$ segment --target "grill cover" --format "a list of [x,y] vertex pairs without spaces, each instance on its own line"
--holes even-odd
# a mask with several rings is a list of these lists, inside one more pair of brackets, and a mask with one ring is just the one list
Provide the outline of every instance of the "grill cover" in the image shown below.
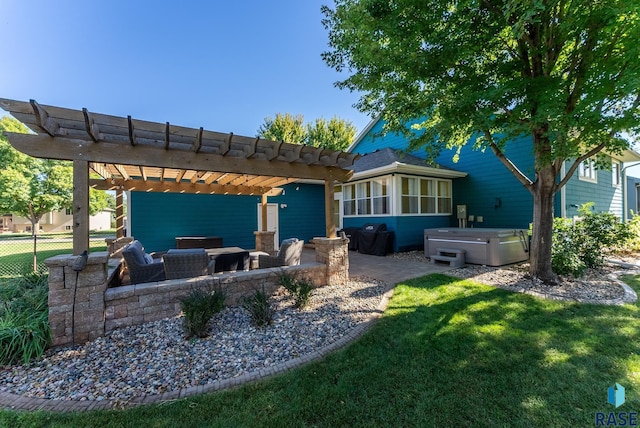
[[342,230],[345,234],[349,240],[348,249],[351,250],[358,250],[358,242],[359,228],[355,227],[346,227],[348,228],[343,228]]
[[382,223],[383,224],[365,224],[359,231],[357,241],[357,248],[360,253],[373,255],[384,256],[392,249],[394,234],[386,229],[386,224]]

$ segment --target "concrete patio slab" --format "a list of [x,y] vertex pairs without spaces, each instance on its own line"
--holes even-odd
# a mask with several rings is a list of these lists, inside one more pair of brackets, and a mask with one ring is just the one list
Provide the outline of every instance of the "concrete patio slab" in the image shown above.
[[[362,254],[356,251],[349,251],[349,270],[350,276],[364,276],[380,280],[392,285],[405,280],[434,273],[441,273],[453,269],[446,265],[428,263],[397,258],[390,256],[378,256]],[[304,248],[301,261],[303,263],[315,261],[315,254],[313,249]]]

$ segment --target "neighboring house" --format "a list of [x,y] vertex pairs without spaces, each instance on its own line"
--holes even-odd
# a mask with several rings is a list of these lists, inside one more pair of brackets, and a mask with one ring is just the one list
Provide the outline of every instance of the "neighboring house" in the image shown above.
[[640,212],[640,178],[628,176],[626,178],[627,188],[626,193],[627,197],[627,201],[626,212],[629,217],[632,211],[634,215]]
[[[335,186],[336,226],[341,227],[358,227],[368,223],[384,223],[395,234],[394,251],[404,251],[423,248],[423,229],[448,226],[527,228],[532,221],[533,203],[532,196],[498,160],[492,152],[473,151],[469,145],[462,149],[457,163],[453,161],[454,151],[443,152],[435,164],[427,164],[423,151],[406,153],[409,143],[405,137],[390,133],[383,137],[375,137],[382,129],[382,120],[375,119],[363,130],[349,150],[361,154],[352,167],[354,174],[350,182]],[[128,210],[132,236],[140,240],[150,252],[175,248],[175,236],[221,236],[225,246],[237,246],[250,249],[255,247],[254,231],[259,229],[260,197],[142,192],[130,192]],[[622,155],[611,157],[612,171],[596,170],[591,162],[584,162],[566,186],[556,195],[555,215],[572,218],[578,214],[577,208],[587,202],[594,202],[595,211],[610,211],[625,219],[625,184],[623,162],[640,161],[640,155],[626,150]],[[291,236],[308,241],[314,237],[325,236],[324,199],[323,184],[305,181],[284,186],[283,195],[269,198],[269,230],[275,230],[278,242]],[[532,142],[523,137],[506,145],[505,152],[516,165],[529,176],[533,175]],[[458,216],[458,206],[466,206],[466,212]]]
[[0,233],[4,232],[8,232],[13,230],[13,218],[11,214],[3,214],[5,215],[0,215]]
[[[359,226],[365,223],[385,222],[389,230],[394,230],[396,237],[394,248],[398,251],[420,248],[423,244],[423,229],[445,226],[528,228],[532,221],[533,201],[531,194],[502,164],[492,152],[473,150],[470,143],[461,150],[458,162],[453,162],[454,151],[444,151],[436,160],[437,164],[431,165],[415,159],[426,157],[419,152],[402,155],[408,149],[409,141],[401,135],[391,133],[379,137],[384,122],[375,118],[357,138],[349,149],[364,156],[355,163],[353,183],[342,185],[342,226],[347,227]],[[594,211],[609,211],[626,220],[625,181],[623,175],[623,163],[640,161],[640,154],[626,150],[622,155],[610,156],[612,170],[596,170],[591,159],[582,163],[571,180],[556,194],[555,215],[572,218],[578,214],[577,208],[587,202],[594,202]],[[506,144],[504,152],[525,175],[533,176],[532,140],[524,137]],[[389,208],[375,210],[374,199],[381,198],[381,183],[386,184],[383,191]],[[466,207],[463,215],[458,215],[458,206]]]
[[[71,210],[67,210],[53,211],[46,214],[40,219],[40,226],[41,232],[59,232],[72,231],[73,217]],[[106,230],[111,229],[111,223],[114,211],[113,209],[107,208],[89,217],[89,230]],[[31,221],[25,217],[14,215],[11,218],[11,226],[8,230],[15,232],[31,232],[32,226]]]

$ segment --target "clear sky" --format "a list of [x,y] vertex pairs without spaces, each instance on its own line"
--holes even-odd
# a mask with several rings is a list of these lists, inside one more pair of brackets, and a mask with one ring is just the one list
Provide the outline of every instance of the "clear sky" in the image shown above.
[[192,127],[203,127],[208,130],[254,136],[265,117],[286,112],[304,115],[305,121],[336,116],[351,121],[360,132],[371,118],[352,107],[359,95],[335,88],[333,84],[342,77],[323,62],[320,55],[327,49],[327,32],[322,25],[321,4],[333,5],[332,0],[245,0],[223,1],[73,0],[0,0],[0,40],[2,44],[2,59],[0,67],[0,97],[27,101],[33,98],[40,103],[107,114]]

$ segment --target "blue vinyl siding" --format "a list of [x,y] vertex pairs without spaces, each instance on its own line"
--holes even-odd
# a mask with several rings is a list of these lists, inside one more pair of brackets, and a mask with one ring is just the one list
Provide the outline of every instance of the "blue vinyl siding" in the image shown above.
[[292,237],[303,239],[307,244],[313,237],[322,237],[326,236],[325,212],[324,199],[324,185],[304,184],[290,184],[283,187],[286,194],[268,198],[269,203],[285,204],[286,208],[279,208],[279,233],[280,241]]
[[627,218],[629,215],[629,210],[633,210],[634,214],[640,213],[640,200],[638,197],[638,186],[640,186],[640,178],[632,177],[626,177],[626,184],[627,206]]
[[414,250],[423,248],[423,229],[430,228],[448,226],[450,221],[448,216],[387,216],[373,217],[369,217],[352,217],[344,218],[343,223],[343,227],[360,227],[368,223],[385,223],[388,231],[394,231],[394,252]]
[[[466,204],[468,215],[473,215],[476,220],[479,215],[483,217],[483,223],[475,221],[467,226],[480,227],[500,227],[527,228],[532,221],[533,205],[532,195],[497,158],[491,151],[474,150],[471,143],[462,149],[457,163],[453,163],[453,151],[443,152],[437,160],[438,164],[469,173],[467,177],[453,180],[453,205]],[[527,138],[522,138],[508,143],[504,149],[505,153],[518,168],[530,178],[534,178],[532,155],[532,142]],[[458,221],[454,214],[451,226],[458,226]]]
[[130,219],[132,236],[141,241],[147,251],[162,251],[175,247],[175,236],[221,236],[225,246],[238,246],[244,248],[255,248],[255,239],[253,232],[257,225],[257,211],[256,204],[260,202],[260,197],[250,196],[211,195],[144,192],[131,192],[131,211]]
[[[257,228],[257,205],[262,199],[258,196],[204,195],[171,193],[131,192],[131,235],[140,240],[148,251],[160,251],[175,247],[175,236],[222,236],[224,246],[237,246],[248,249],[255,248],[255,237],[253,233]],[[279,208],[279,232],[281,240],[290,237],[297,237],[308,242],[312,237],[325,236],[324,203],[324,185],[291,184],[284,187],[285,195],[268,198],[269,203],[287,204],[286,208]]]
[[596,171],[597,177],[597,183],[582,180],[578,179],[578,174],[577,170],[571,180],[567,183],[565,192],[566,198],[566,216],[569,218],[579,214],[576,207],[588,202],[594,202],[593,212],[610,212],[622,218],[623,212],[623,189],[622,185],[612,186],[612,172],[609,170],[601,170]]
[[[408,145],[408,140],[403,136],[399,134],[389,132],[384,136],[378,136],[382,129],[384,122],[379,119],[371,129],[351,151],[355,153],[363,154],[375,152],[377,150],[385,148],[390,148],[403,151],[407,149]],[[424,150],[418,150],[410,153],[423,158],[425,157]]]

